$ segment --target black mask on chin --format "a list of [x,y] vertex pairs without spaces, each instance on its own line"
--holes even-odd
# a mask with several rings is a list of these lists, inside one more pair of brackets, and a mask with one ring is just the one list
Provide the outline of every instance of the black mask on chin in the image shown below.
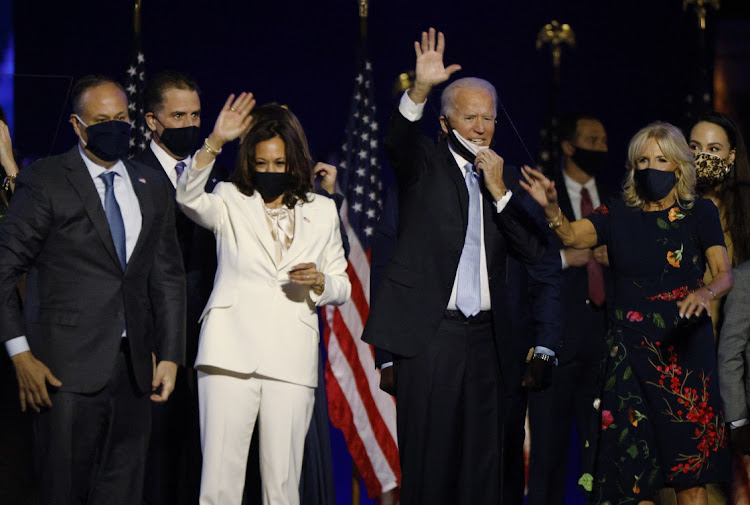
[[[472,153],[469,149],[462,144],[453,132],[454,129],[450,123],[450,121],[447,116],[443,116],[448,132],[443,132],[446,137],[451,148],[458,154],[467,161],[472,164],[476,158],[476,154]],[[493,148],[495,143],[493,139],[490,143],[490,148]]]
[[160,140],[169,151],[180,158],[185,158],[192,154],[198,142],[200,132],[199,127],[195,126],[182,127],[178,128],[171,128],[164,126],[154,114],[154,119],[160,122],[164,128],[162,132],[159,136]]
[[588,175],[594,177],[603,169],[606,164],[607,158],[607,151],[597,151],[585,149],[580,147],[575,146],[575,151],[570,158]]
[[271,172],[254,172],[252,176],[253,187],[258,190],[264,200],[274,200],[284,193],[291,185],[292,180],[290,172],[279,173]]

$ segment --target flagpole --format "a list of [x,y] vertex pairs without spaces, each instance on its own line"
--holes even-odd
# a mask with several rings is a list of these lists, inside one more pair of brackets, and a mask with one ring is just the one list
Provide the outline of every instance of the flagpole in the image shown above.
[[134,7],[134,31],[136,36],[140,36],[141,30],[141,8],[142,0],[135,0]]
[[[358,59],[364,56],[367,33],[367,22],[369,6],[369,0],[358,0],[359,6],[359,14],[360,38]],[[354,460],[352,460],[352,490],[351,501],[352,505],[359,505],[361,497],[360,477],[360,473]]]

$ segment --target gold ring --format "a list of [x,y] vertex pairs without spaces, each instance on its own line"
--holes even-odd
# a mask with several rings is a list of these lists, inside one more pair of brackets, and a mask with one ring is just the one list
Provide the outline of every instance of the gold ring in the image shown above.
[[235,110],[235,108],[231,107],[230,106],[230,110],[234,112]]

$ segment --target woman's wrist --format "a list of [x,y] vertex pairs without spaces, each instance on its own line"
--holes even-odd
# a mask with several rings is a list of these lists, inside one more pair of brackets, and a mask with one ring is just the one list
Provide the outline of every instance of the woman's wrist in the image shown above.
[[316,282],[311,286],[313,290],[317,295],[321,295],[325,289],[325,275],[320,272],[316,272]]

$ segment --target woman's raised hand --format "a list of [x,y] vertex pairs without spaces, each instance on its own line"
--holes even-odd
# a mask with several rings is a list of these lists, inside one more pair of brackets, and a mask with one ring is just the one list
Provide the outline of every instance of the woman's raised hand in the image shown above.
[[525,180],[519,180],[521,187],[527,191],[538,204],[545,208],[551,207],[557,210],[558,198],[554,182],[550,180],[539,171],[525,165],[521,169]]
[[224,105],[216,121],[213,131],[211,135],[212,146],[219,150],[222,145],[239,137],[244,131],[248,129],[252,121],[252,117],[250,114],[256,103],[252,93],[243,92],[235,98],[234,94],[230,95]]

